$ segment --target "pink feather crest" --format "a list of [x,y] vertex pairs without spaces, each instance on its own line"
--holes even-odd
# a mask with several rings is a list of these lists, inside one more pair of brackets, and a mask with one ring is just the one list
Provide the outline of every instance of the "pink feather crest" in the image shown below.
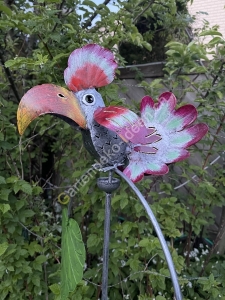
[[68,66],[64,72],[64,78],[65,82],[69,89],[75,92],[86,89],[91,88],[96,88],[104,86],[112,82],[114,78],[115,74],[115,70],[117,67],[113,53],[109,50],[104,48],[99,45],[95,44],[89,44],[81,48],[74,50],[71,54],[68,60]]

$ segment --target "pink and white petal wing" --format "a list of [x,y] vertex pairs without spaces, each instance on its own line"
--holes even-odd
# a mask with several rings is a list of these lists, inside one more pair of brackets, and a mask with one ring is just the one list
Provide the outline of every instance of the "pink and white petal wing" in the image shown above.
[[154,103],[153,99],[149,96],[146,96],[142,98],[141,103],[140,109],[141,113],[141,118],[146,126],[148,127],[154,120],[155,111],[154,107]]
[[148,96],[143,98],[143,104],[141,104],[142,114],[141,116],[144,121],[146,127],[153,127],[157,126],[157,124],[164,126],[165,123],[170,119],[173,114],[175,107],[176,103],[176,99],[175,95],[169,92],[164,92],[166,93],[161,94],[159,98],[159,102],[153,106],[153,100]]
[[204,137],[208,131],[208,127],[207,125],[203,123],[199,123],[183,130],[184,131],[177,132],[172,135],[171,134],[171,139],[170,141],[172,146],[177,147],[187,148],[188,147],[196,143]]
[[175,95],[171,92],[166,92],[162,93],[159,97],[158,101],[158,105],[155,106],[157,107],[163,103],[168,103],[169,105],[169,110],[172,111],[173,111],[176,105],[177,101]]
[[113,106],[98,108],[94,114],[94,118],[96,122],[105,127],[117,133],[123,140],[131,142],[135,144],[140,144],[150,142],[157,139],[158,141],[158,137],[154,137],[155,130],[146,128],[141,118],[139,117],[133,112],[128,109],[123,107]]
[[163,159],[166,164],[173,163],[183,160],[189,157],[190,155],[189,151],[185,149],[181,148],[169,148],[164,154],[164,155]]
[[127,166],[123,172],[124,174],[134,182],[138,182],[139,181],[143,178],[144,174],[144,172],[141,165],[137,162],[130,162],[128,166]]
[[155,154],[157,152],[157,148],[153,147],[152,147],[149,145],[140,145],[138,146],[134,146],[134,151],[143,153],[148,154]]
[[95,111],[94,116],[95,121],[109,129],[113,131],[120,132],[126,127],[132,126],[133,125],[139,121],[140,119],[135,113],[124,107],[114,106],[111,106],[107,107],[100,107]]
[[162,163],[161,164],[157,164],[154,162],[150,162],[147,164],[147,168],[148,168],[145,172],[145,174],[148,174],[157,176],[161,175],[160,176],[167,174],[169,171],[169,169],[167,165]]
[[115,131],[120,137],[126,141],[130,141],[131,152],[128,154],[129,164],[125,169],[124,172],[132,181],[136,182],[142,179],[144,174],[159,175],[165,175],[169,170],[167,164],[180,161],[189,157],[190,154],[186,148],[199,141],[208,132],[208,126],[204,124],[198,124],[188,127],[197,117],[197,113],[196,108],[192,105],[184,105],[175,111],[176,99],[172,93],[168,92],[162,94],[159,98],[159,103],[155,105],[153,99],[147,95],[142,99],[141,106],[141,119],[134,113],[127,109],[122,107],[117,107],[99,108],[94,115],[95,120],[100,124],[111,130]]
[[171,113],[170,117],[168,118],[167,118],[166,122],[163,122],[163,124],[168,132],[173,132],[182,130],[184,128],[194,122],[197,117],[197,112],[196,108],[192,105],[185,105],[183,106]]
[[168,173],[169,169],[167,165],[161,161],[157,155],[158,154],[146,154],[134,151],[129,155],[129,165],[125,168],[124,173],[127,176],[134,182],[136,182],[142,179],[144,175],[144,174],[159,175],[163,175],[167,173]]
[[144,112],[146,108],[146,107],[150,106],[152,109],[154,106],[154,100],[149,96],[147,95],[143,97],[141,101],[140,109],[141,113],[145,113]]
[[150,96],[146,96],[142,99],[141,106],[141,117],[143,120],[146,127],[155,127],[157,128],[161,126],[168,132],[180,131],[181,130],[188,125],[190,125],[195,120],[197,116],[197,112],[196,108],[192,105],[185,105],[175,110],[176,98],[171,92],[166,92],[159,96],[159,102],[154,105],[154,102]]
[[193,105],[189,104],[182,106],[175,111],[174,114],[175,117],[182,119],[182,125],[177,127],[176,130],[177,131],[181,130],[185,127],[191,124],[196,120],[197,116],[197,110]]

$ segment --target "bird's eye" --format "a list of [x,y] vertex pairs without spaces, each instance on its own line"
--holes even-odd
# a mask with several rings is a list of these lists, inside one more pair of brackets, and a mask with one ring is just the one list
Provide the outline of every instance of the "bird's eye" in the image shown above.
[[66,98],[63,94],[59,93],[58,96],[58,97],[62,98]]
[[95,97],[93,95],[89,94],[85,95],[84,94],[83,101],[84,103],[88,105],[93,105],[95,101]]

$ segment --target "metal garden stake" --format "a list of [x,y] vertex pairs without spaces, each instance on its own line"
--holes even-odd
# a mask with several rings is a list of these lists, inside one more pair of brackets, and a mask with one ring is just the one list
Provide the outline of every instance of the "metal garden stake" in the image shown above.
[[105,203],[105,210],[104,231],[104,235],[103,256],[103,260],[102,281],[102,300],[107,299],[108,297],[108,283],[109,255],[109,251],[110,229],[110,224],[111,204],[111,200],[112,192],[116,190],[119,187],[120,183],[119,179],[115,178],[112,177],[112,171],[109,171],[109,175],[107,179],[107,177],[102,177],[98,179],[97,184],[100,189],[105,192],[106,196]]

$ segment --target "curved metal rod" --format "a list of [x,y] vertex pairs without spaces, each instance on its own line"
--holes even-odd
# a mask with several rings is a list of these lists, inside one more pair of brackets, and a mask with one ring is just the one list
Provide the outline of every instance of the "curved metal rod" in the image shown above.
[[177,276],[173,262],[172,258],[170,253],[166,242],[162,232],[158,223],[149,205],[144,197],[137,187],[135,185],[126,175],[116,168],[115,167],[115,172],[119,175],[126,181],[136,194],[140,200],[146,211],[153,225],[158,237],[160,242],[167,262],[171,277],[174,289],[174,293],[176,298],[176,300],[182,300],[182,296]]

